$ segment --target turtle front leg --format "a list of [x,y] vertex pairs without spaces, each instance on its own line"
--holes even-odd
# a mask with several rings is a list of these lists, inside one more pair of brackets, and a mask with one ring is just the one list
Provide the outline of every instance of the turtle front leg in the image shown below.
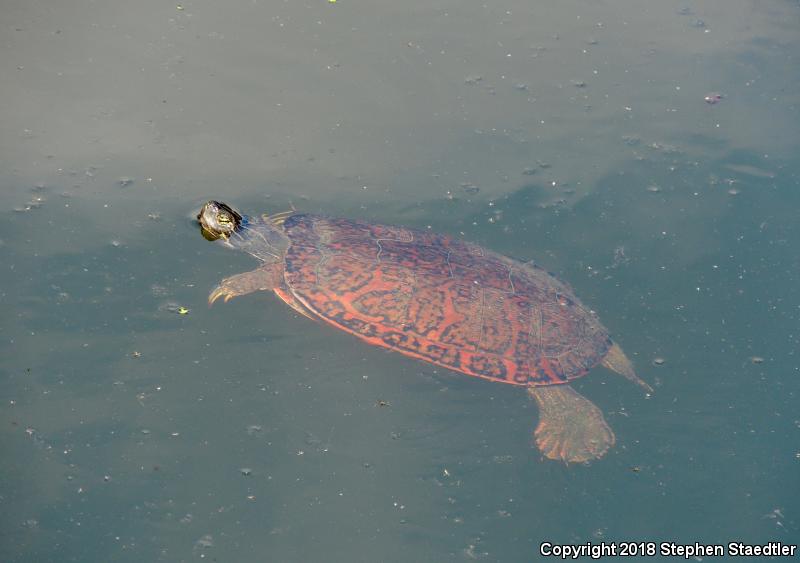
[[208,300],[209,306],[213,303],[222,296],[226,302],[233,298],[258,291],[271,291],[283,286],[283,263],[266,263],[255,270],[234,275],[223,279],[217,287],[209,295]]
[[536,443],[542,453],[550,459],[579,463],[601,458],[615,442],[615,435],[604,419],[603,415],[599,408],[567,385],[528,387],[528,394],[536,400],[540,410],[539,423],[535,431]]

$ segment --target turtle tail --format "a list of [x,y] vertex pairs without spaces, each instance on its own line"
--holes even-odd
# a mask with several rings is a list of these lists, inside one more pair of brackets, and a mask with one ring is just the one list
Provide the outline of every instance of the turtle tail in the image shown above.
[[602,365],[609,369],[618,373],[624,377],[640,386],[649,393],[654,393],[653,388],[646,382],[637,376],[634,370],[631,362],[624,353],[617,343],[613,343],[606,356],[602,361]]

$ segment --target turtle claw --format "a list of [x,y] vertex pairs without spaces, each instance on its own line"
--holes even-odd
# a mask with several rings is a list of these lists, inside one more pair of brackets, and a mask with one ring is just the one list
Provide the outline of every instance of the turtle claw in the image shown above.
[[209,306],[213,305],[215,301],[219,299],[220,297],[224,297],[223,303],[227,303],[231,299],[238,295],[230,289],[223,286],[218,286],[209,294],[208,301]]

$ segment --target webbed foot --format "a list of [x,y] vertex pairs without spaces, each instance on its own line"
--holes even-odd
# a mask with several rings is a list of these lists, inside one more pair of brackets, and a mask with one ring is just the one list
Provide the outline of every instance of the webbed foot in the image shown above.
[[529,387],[529,394],[537,401],[540,411],[540,420],[534,434],[537,446],[548,459],[579,463],[601,458],[615,442],[615,435],[606,422],[599,408],[567,385],[542,387]]

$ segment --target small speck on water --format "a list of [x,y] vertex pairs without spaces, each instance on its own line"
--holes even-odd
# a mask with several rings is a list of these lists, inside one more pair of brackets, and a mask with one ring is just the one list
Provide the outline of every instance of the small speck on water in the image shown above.
[[660,187],[654,184],[652,184],[648,186],[647,185],[646,190],[651,193],[658,193],[662,191]]
[[765,360],[763,357],[759,356],[752,356],[749,361],[753,364],[760,364],[764,362]]
[[127,187],[131,186],[134,182],[134,179],[129,177],[122,177],[117,180],[117,182],[118,186],[123,187]]
[[252,474],[252,469],[247,467],[244,467],[240,469],[240,473],[244,476],[251,476]]
[[652,364],[656,366],[661,366],[665,364],[666,363],[666,359],[662,357],[657,357],[652,360]]

